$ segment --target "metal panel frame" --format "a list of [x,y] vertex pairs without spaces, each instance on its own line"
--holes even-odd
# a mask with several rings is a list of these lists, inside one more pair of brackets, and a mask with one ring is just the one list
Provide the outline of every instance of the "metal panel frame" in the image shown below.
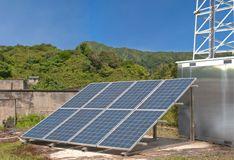
[[107,138],[125,121],[141,106],[157,89],[166,81],[162,80],[147,96],[137,105],[136,106],[134,109],[132,109],[130,113],[126,116],[108,133],[97,143],[97,147],[102,147],[100,144]]
[[[24,138],[29,138],[29,139],[33,137],[27,137],[23,135],[25,135],[40,124],[41,123],[44,121],[54,113],[61,109],[65,109],[63,110],[70,109],[77,110],[75,114],[74,115],[79,112],[80,109],[84,109],[85,108],[81,108],[85,105],[88,105],[86,104],[87,102],[81,107],[79,108],[61,108],[73,98],[79,94],[88,87],[93,84],[98,84],[105,83],[108,85],[104,87],[104,88],[91,98],[93,101],[94,97],[95,97],[95,98],[113,83],[119,83],[117,82],[99,82],[97,83],[91,83],[82,89],[76,94],[73,96],[56,110],[47,116],[48,117],[44,119],[37,124],[29,130],[22,135],[21,137]],[[121,82],[131,82],[133,83],[138,81],[118,81]],[[90,101],[89,99],[88,103]],[[67,120],[66,118],[65,122]],[[45,139],[40,139],[43,140]],[[87,109],[89,109],[88,107]],[[93,109],[95,109],[94,107]],[[102,110],[101,108],[100,110]]]
[[[31,139],[40,141],[44,141],[57,143],[61,143],[75,145],[91,147],[103,148],[120,150],[127,151],[131,151],[144,136],[158,121],[160,119],[165,115],[168,111],[182,96],[191,86],[196,80],[196,78],[194,78],[194,79],[191,83],[177,98],[167,109],[138,109],[161,85],[166,81],[168,80],[185,79],[189,79],[187,78],[177,78],[175,79],[171,79],[159,80],[157,81],[161,81],[141,102],[133,109],[110,109],[111,105],[113,104],[120,98],[131,88],[138,82],[142,82],[140,81],[128,81],[108,82],[100,82],[103,83],[107,83],[108,85],[101,90],[103,92],[107,87],[113,83],[126,82],[134,82],[130,86],[113,101],[109,104],[107,108],[103,109],[93,108],[65,108],[68,109],[77,109],[76,113],[77,113],[81,110],[102,110],[94,119],[96,119],[103,113],[107,110],[127,110],[131,111],[122,121],[113,128],[95,145],[79,143],[68,141],[71,140],[76,136],[73,136],[67,141],[52,140],[46,139],[36,138],[23,136],[37,126],[45,120],[51,115],[55,112],[51,113],[46,119],[45,119],[40,122],[35,126],[28,131],[24,133],[21,137],[25,139]],[[99,145],[101,143],[116,129],[128,118],[136,111],[162,111],[164,112],[146,131],[130,148],[112,147],[105,146]],[[80,132],[79,130],[75,135],[77,136],[80,133],[93,122],[93,120],[91,120],[92,122],[89,122],[87,126],[82,128]],[[74,97],[76,96],[83,90],[87,87],[92,84],[98,84],[96,83],[91,83],[79,92],[73,96],[70,100]],[[68,102],[67,100],[59,109],[57,109],[56,111],[60,109],[66,109],[61,107]],[[141,80],[144,81],[155,81],[153,80]],[[95,97],[99,94],[97,94],[93,97]],[[53,133],[52,131],[50,134]]]
[[51,134],[61,126],[69,120],[75,115],[83,108],[87,105],[94,99],[99,95],[107,88],[113,83],[108,83],[110,84],[106,84],[108,85],[106,86],[94,96],[92,98],[79,108],[78,109],[77,111],[70,115],[70,116],[57,126],[51,131],[43,137],[43,139],[47,139],[45,138],[47,137]]
[[[179,97],[172,103],[171,104],[168,108],[164,110],[164,113],[155,121],[156,122],[152,124],[140,138],[129,148],[113,147],[103,146],[101,145],[97,145],[97,147],[104,148],[109,148],[119,150],[131,151],[144,136],[156,123],[157,125],[158,120],[160,120],[171,108],[185,93],[191,86],[196,80],[196,78],[194,78],[194,79],[190,84],[180,95],[181,96],[177,96]],[[136,109],[133,113],[136,111],[142,111],[144,110],[138,109]],[[181,79],[187,79],[185,78],[178,78]],[[164,80],[163,83],[166,81],[168,80]],[[153,94],[157,89],[152,93]],[[140,104],[139,108],[141,106]],[[104,138],[103,142],[105,140]],[[98,143],[100,144],[102,142]],[[160,87],[162,84],[159,86]],[[147,98],[148,99],[150,96]],[[107,138],[109,135],[106,137]],[[116,128],[117,130],[117,127]]]
[[128,91],[138,82],[136,81],[134,82],[126,89],[117,97],[105,108],[92,120],[88,123],[80,130],[69,139],[68,140],[69,142],[77,136],[91,124],[105,112],[109,108],[119,99]]
[[[64,109],[62,107],[67,103],[73,98],[78,95],[89,86],[92,84],[92,83],[88,85],[82,89],[68,100],[66,102],[53,112],[49,114],[46,118],[41,121],[29,130],[24,133],[21,137],[24,138],[28,138],[26,137],[23,136],[25,135],[33,129],[43,122],[54,113],[58,111],[60,109]],[[73,109],[75,108],[70,108]],[[76,109],[78,109],[77,107]],[[27,137],[29,138],[31,137]]]
[[[53,142],[60,143],[70,144],[74,145],[87,146],[92,147],[96,147],[96,145],[88,144],[84,143],[80,143],[72,142],[70,141],[77,136],[79,134],[93,122],[105,112],[110,107],[130,89],[138,82],[136,81],[129,81],[127,82],[132,82],[132,84],[127,88],[115,99],[105,108],[90,108],[92,109],[88,108],[82,108],[79,110],[102,110],[98,115],[94,117],[94,118],[75,134],[69,139],[68,140],[68,141],[54,140],[46,139],[34,138],[32,139],[43,141]],[[109,82],[109,85],[115,83],[119,83],[117,82]],[[95,95],[95,99],[97,96],[99,95]],[[47,137],[51,134],[52,133],[50,133]],[[127,81],[122,81],[125,82]],[[26,138],[28,137],[23,137]],[[105,83],[104,81],[103,83]]]
[[170,110],[172,106],[174,106],[176,102],[180,99],[191,86],[197,79],[195,77],[194,79],[190,84],[180,95],[181,96],[178,96],[176,100],[172,103],[171,104],[167,109],[166,108],[164,112],[156,121],[156,122],[151,125],[148,129],[135,143],[132,147],[128,149],[128,151],[132,150],[136,145],[138,142],[139,144],[139,142],[149,130],[150,129],[155,125],[157,124],[158,120],[159,120]]

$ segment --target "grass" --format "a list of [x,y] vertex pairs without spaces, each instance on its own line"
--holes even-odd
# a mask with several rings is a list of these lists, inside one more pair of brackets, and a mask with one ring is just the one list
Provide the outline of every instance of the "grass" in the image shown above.
[[0,126],[0,131],[3,131],[4,129],[4,128],[1,124]]
[[46,158],[40,154],[41,153],[35,151],[30,145],[24,145],[19,142],[16,142],[12,143],[0,143],[0,159],[3,160],[46,160]]
[[[34,126],[39,123],[39,122],[45,118],[45,116],[43,115],[34,114],[30,114],[28,115],[22,115],[17,118],[17,122],[15,127],[14,124],[14,118],[12,117],[8,117],[6,121],[7,128],[12,128],[22,130],[28,129]],[[3,131],[4,129],[3,125],[0,125],[0,131]]]
[[31,115],[26,115],[18,117],[17,123],[16,126],[17,129],[27,129],[32,127],[39,123],[39,122],[45,118],[45,116],[44,115],[30,114]]
[[179,126],[178,125],[178,107],[176,106],[175,106],[171,107],[171,109],[162,117],[162,121],[163,120],[167,121],[167,125],[175,127]]
[[[39,150],[31,145],[24,145],[20,142],[14,142],[12,143],[0,143],[0,160],[44,160],[46,159]],[[18,117],[18,119],[17,124],[15,128],[20,130],[24,130],[30,128],[34,126],[38,123],[43,119],[45,118],[45,116],[34,114],[29,114],[31,115],[27,115]],[[3,126],[0,126],[0,131],[5,129]],[[10,117],[9,120],[10,122]]]

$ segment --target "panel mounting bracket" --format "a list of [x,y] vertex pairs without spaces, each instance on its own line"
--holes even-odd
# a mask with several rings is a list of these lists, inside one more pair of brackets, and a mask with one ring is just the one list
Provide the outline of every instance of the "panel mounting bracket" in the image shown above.
[[178,102],[174,104],[177,106],[183,106],[185,104],[182,102]]

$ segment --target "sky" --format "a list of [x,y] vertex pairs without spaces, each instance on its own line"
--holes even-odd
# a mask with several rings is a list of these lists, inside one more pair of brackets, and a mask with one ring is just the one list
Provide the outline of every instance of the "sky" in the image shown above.
[[31,45],[43,43],[49,43],[56,46],[61,49],[73,49],[83,41],[96,41],[114,47],[125,47],[151,51],[192,51],[193,42],[194,20],[193,12],[195,7],[195,0],[0,0],[0,45],[14,45],[18,44],[25,45]]

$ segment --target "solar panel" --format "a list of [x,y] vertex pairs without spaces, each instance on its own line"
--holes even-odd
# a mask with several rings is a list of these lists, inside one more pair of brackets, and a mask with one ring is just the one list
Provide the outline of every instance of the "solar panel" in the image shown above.
[[190,79],[158,80],[125,82],[99,83],[91,84],[80,92],[58,110],[23,135],[22,137],[26,139],[33,139],[72,144],[110,148],[122,150],[131,150],[143,136],[157,121],[185,92],[192,84],[196,80]]
[[166,109],[179,98],[182,93],[186,91],[186,87],[187,88],[191,85],[194,80],[195,79],[175,79],[173,80],[168,80],[163,83],[145,102],[138,108],[143,109]]
[[101,93],[92,101],[86,106],[84,107],[87,108],[104,108],[108,106],[108,105],[130,86],[133,82],[119,82],[117,83],[112,83],[106,90]]
[[76,95],[69,101],[62,106],[64,108],[79,108],[81,107],[87,102],[94,96],[107,86],[110,83],[98,83],[96,84],[91,84],[89,85]]
[[58,128],[48,136],[47,135],[46,139],[53,140],[67,141],[68,140],[83,127],[90,121],[98,115],[101,111],[102,110],[80,110],[79,112],[74,115],[67,121]]
[[127,92],[110,107],[111,108],[128,109],[132,109],[136,107],[136,105],[140,103],[152,90],[154,88],[162,81],[141,81],[139,82],[138,82]]
[[107,147],[118,148],[127,149],[132,147],[138,139],[140,139],[143,134],[149,129],[164,112],[160,112],[154,111],[155,112],[149,111],[135,111],[131,116],[118,127],[114,130],[114,132],[109,135],[100,145],[101,146]]
[[113,128],[131,111],[121,111],[107,110],[83,131],[79,134],[73,139],[72,138],[72,142],[84,144],[91,144],[95,145],[96,144]]
[[61,123],[66,119],[77,110],[72,109],[68,109],[64,110],[65,109],[60,109],[58,110],[52,114],[47,118],[39,123],[36,127],[32,128],[29,132],[27,132],[22,136],[27,137],[38,138],[42,138],[51,131],[52,131],[52,129]]

